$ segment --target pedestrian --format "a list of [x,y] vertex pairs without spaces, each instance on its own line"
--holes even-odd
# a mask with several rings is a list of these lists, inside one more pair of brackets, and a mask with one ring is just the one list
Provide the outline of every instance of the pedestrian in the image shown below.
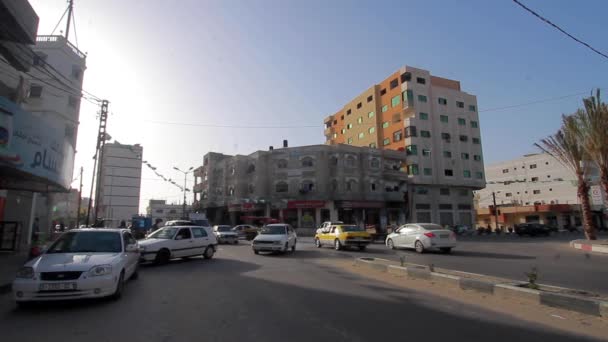
[[126,224],[125,220],[121,220],[119,227],[120,228],[126,228]]
[[40,228],[39,230],[39,219],[40,218],[36,217],[32,225],[32,234],[31,238],[32,242],[37,242]]

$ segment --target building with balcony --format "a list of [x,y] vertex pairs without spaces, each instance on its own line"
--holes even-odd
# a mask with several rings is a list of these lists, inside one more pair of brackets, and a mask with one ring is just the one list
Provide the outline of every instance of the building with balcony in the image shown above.
[[411,220],[419,222],[435,222],[443,225],[462,224],[471,225],[474,221],[472,191],[484,188],[485,180],[479,120],[476,97],[461,90],[460,82],[431,75],[429,71],[405,66],[381,82],[372,86],[356,97],[337,112],[324,119],[326,144],[331,146],[341,144],[356,146],[364,146],[374,149],[399,151],[406,156],[406,166],[412,212]]

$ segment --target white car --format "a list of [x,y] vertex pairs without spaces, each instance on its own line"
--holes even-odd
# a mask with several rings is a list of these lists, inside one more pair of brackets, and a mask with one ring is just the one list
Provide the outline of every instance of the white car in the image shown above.
[[137,270],[140,253],[137,241],[132,236],[128,229],[92,229],[74,229],[64,233],[41,255],[27,262],[18,272],[12,286],[13,293],[16,301],[20,304],[31,301],[41,301],[90,298],[111,296],[115,298],[120,298],[125,282],[129,279],[137,278]]
[[386,239],[386,244],[390,249],[403,248],[414,248],[418,253],[422,253],[427,250],[432,249],[437,249],[444,253],[450,253],[452,248],[456,247],[457,243],[455,235],[452,231],[443,228],[439,225],[430,223],[413,223],[400,226],[395,232],[388,235]]
[[322,233],[324,229],[328,229],[333,225],[337,225],[344,224],[344,222],[340,221],[325,221],[320,225],[316,231],[317,234],[321,234]]
[[148,235],[144,240],[140,240],[139,244],[141,251],[141,262],[154,261],[155,263],[162,264],[168,263],[172,258],[187,257],[201,255],[206,259],[211,259],[216,251],[217,241],[216,237],[210,227],[190,226],[165,226]]
[[213,231],[217,239],[218,243],[229,243],[238,244],[239,241],[237,232],[233,231],[232,227],[228,225],[217,225],[213,227]]
[[297,241],[297,236],[294,229],[288,224],[270,224],[265,226],[260,230],[258,235],[252,240],[252,249],[255,254],[259,254],[260,251],[277,252],[281,252],[285,253],[289,250],[295,253]]

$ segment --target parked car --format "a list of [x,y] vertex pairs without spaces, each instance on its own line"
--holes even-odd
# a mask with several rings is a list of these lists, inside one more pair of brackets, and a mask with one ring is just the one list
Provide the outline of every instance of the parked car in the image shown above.
[[213,227],[213,231],[217,239],[218,243],[218,244],[225,243],[229,243],[238,244],[238,234],[231,229],[233,229],[231,226],[227,225],[217,225]]
[[545,236],[549,236],[552,230],[547,226],[543,224],[537,223],[523,223],[521,224],[516,224],[514,228],[516,234],[520,236],[526,235],[533,236],[538,236],[540,235]]
[[431,223],[414,223],[401,226],[395,232],[388,235],[386,240],[386,244],[390,249],[403,248],[414,248],[418,253],[422,253],[430,249],[437,249],[444,253],[449,253],[457,244],[456,238],[454,232],[443,228],[440,225]]
[[316,232],[316,233],[320,233],[323,229],[327,229],[331,226],[333,225],[344,224],[344,222],[340,221],[325,221],[319,226]]
[[39,256],[29,261],[19,270],[13,283],[12,288],[16,302],[20,304],[32,301],[44,301],[103,297],[110,296],[117,299],[121,297],[124,285],[128,279],[137,279],[138,262],[140,255],[138,243],[132,236],[128,229],[74,229],[64,233],[45,251]]
[[233,231],[237,233],[239,237],[245,238],[248,240],[253,240],[258,233],[258,228],[254,227],[256,226],[250,225],[245,224],[243,225],[238,225],[233,228]]
[[166,226],[157,230],[139,242],[140,247],[142,251],[140,261],[144,262],[148,261],[152,261],[158,264],[163,264],[168,263],[171,259],[180,257],[184,258],[194,256],[201,255],[206,259],[211,259],[214,255],[218,243],[215,235],[210,227],[190,226]]
[[252,240],[252,249],[255,254],[259,254],[260,251],[277,252],[281,252],[285,253],[289,250],[295,253],[297,241],[297,236],[295,231],[290,224],[269,224],[260,229],[259,234]]
[[337,250],[343,249],[345,247],[357,247],[361,250],[365,250],[367,246],[371,243],[372,237],[370,233],[361,227],[355,225],[337,224],[336,225],[332,225],[328,228],[325,228],[315,235],[315,245],[319,248],[323,246],[332,246]]

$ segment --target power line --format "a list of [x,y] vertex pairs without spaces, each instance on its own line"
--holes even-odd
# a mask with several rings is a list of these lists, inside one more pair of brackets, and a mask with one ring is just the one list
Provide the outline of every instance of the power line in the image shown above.
[[502,110],[515,108],[522,107],[535,104],[549,102],[563,99],[578,96],[589,94],[589,91],[585,91],[587,92],[584,92],[573,94],[566,95],[555,97],[538,100],[533,101],[524,103],[507,106],[502,107],[498,107],[480,110],[479,109],[480,114],[482,112],[499,111]]
[[527,7],[517,0],[513,0],[515,3],[539,19],[558,30],[567,36],[580,44],[581,44],[588,48],[597,54],[607,59],[608,59],[608,55],[605,54],[592,47],[592,46],[585,42],[584,42],[570,34],[560,27],[549,20],[543,17],[539,14]]

